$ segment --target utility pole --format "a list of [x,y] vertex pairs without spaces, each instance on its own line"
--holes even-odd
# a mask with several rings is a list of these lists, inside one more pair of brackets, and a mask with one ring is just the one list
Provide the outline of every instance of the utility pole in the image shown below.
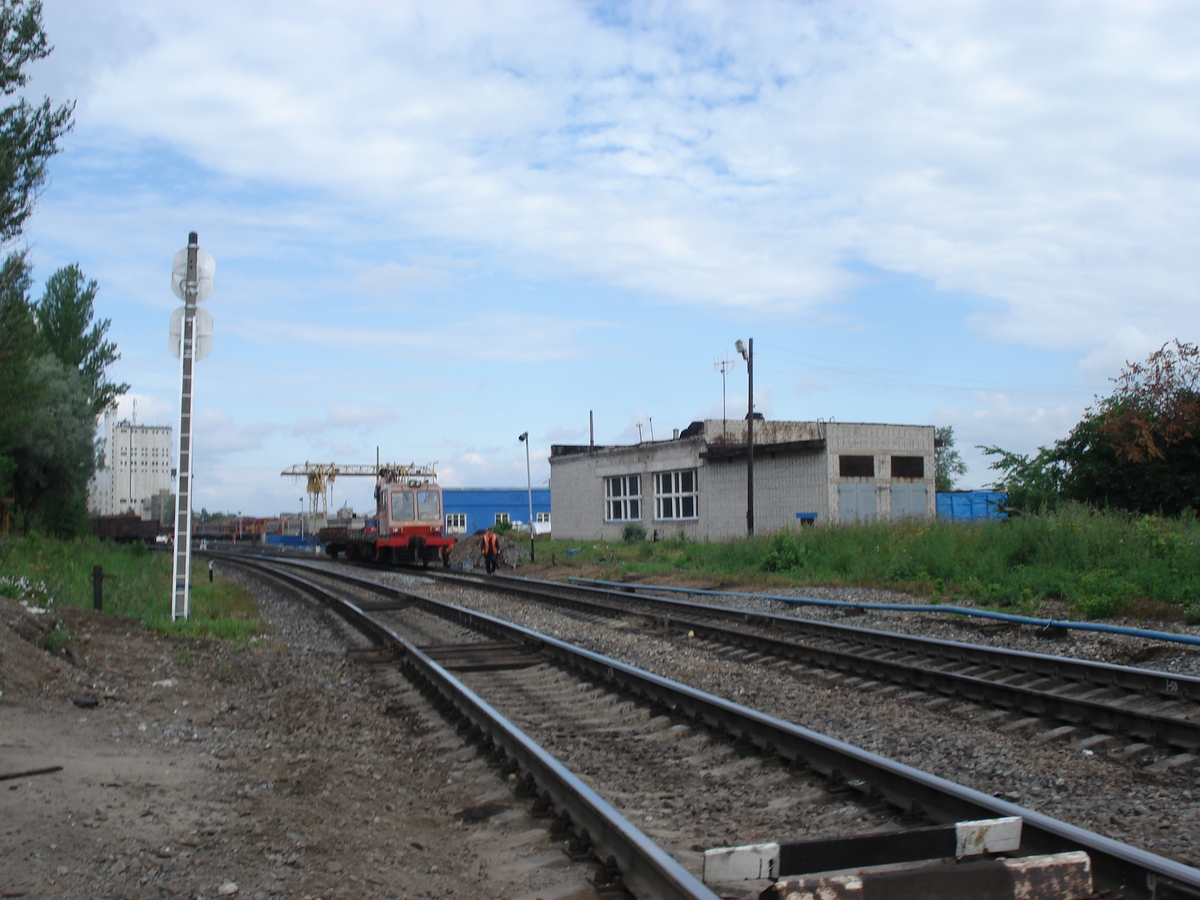
[[747,424],[748,458],[747,473],[747,531],[749,536],[753,536],[754,532],[754,414],[753,391],[753,339],[749,338],[747,348],[740,339],[736,341],[735,346],[737,350],[747,362],[748,368],[748,401]]
[[530,539],[531,563],[535,562],[534,527],[534,517],[532,499],[531,477],[529,439],[528,432],[524,432],[519,436],[519,440],[525,444],[527,460],[527,481]]
[[727,415],[726,410],[726,373],[733,366],[734,361],[730,359],[722,359],[714,362],[714,368],[719,371],[722,377],[722,440],[725,440]]

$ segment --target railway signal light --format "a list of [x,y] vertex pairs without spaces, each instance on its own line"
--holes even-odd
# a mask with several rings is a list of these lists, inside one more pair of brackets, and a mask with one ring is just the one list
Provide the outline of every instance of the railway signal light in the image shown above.
[[172,315],[169,333],[169,343],[173,354],[180,359],[180,419],[172,583],[172,619],[187,619],[189,614],[190,585],[192,464],[193,449],[194,363],[208,355],[212,340],[212,318],[207,312],[197,308],[197,303],[211,296],[215,274],[215,259],[199,247],[197,233],[190,232],[187,246],[175,254],[172,266],[171,289],[185,304]]

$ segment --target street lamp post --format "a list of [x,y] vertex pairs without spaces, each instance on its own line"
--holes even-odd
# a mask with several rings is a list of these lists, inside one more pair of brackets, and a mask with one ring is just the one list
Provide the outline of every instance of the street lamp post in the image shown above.
[[303,509],[304,499],[302,495],[299,499],[300,512],[299,513],[300,539],[300,544],[302,549],[304,542],[304,526]]
[[531,474],[530,463],[529,437],[528,432],[524,432],[519,436],[519,440],[525,444],[527,461],[527,482],[529,521],[530,540],[531,562],[535,562],[534,527],[534,519],[532,499]]
[[747,347],[740,339],[736,341],[735,347],[741,356],[747,361],[748,369],[748,402],[747,425],[748,449],[747,501],[747,511],[746,515],[748,535],[753,536],[754,532],[754,414],[753,391],[753,339],[749,338]]

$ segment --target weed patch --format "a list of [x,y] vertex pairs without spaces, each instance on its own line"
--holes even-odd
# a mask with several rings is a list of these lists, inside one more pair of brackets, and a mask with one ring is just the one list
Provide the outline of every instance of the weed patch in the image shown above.
[[[92,538],[60,540],[34,535],[0,545],[0,593],[42,607],[65,606],[91,608],[93,604],[93,566],[103,567],[103,606],[106,613],[134,618],[145,626],[170,635],[189,637],[210,637],[242,641],[262,632],[265,627],[248,592],[236,583],[220,579],[214,582],[193,581],[189,620],[172,622],[170,603],[171,555],[148,550],[144,544],[121,545]],[[203,568],[193,565],[194,577]]]
[[676,539],[632,545],[609,543],[547,545],[562,558],[569,547],[580,548],[571,560],[581,565],[604,560],[604,577],[613,580],[683,571],[719,579],[756,577],[767,583],[878,586],[914,592],[944,603],[968,601],[991,607],[1031,613],[1045,600],[1064,601],[1074,617],[1100,618],[1122,615],[1173,620],[1200,619],[1200,524],[1195,516],[1172,518],[1125,515],[1068,506],[1047,515],[1017,517],[1005,522],[962,523],[941,521],[878,523],[798,529],[742,540],[707,544]]

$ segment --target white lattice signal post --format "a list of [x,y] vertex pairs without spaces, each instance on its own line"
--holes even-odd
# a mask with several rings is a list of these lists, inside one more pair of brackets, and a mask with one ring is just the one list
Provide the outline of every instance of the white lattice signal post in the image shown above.
[[189,614],[191,539],[191,498],[193,483],[193,432],[194,364],[210,352],[213,332],[211,315],[196,306],[211,294],[215,272],[215,262],[210,254],[199,247],[197,233],[191,232],[187,247],[175,253],[172,269],[172,291],[186,304],[174,312],[171,319],[169,342],[173,354],[180,359],[180,415],[178,457],[178,473],[172,581],[172,614],[174,619],[186,619]]

